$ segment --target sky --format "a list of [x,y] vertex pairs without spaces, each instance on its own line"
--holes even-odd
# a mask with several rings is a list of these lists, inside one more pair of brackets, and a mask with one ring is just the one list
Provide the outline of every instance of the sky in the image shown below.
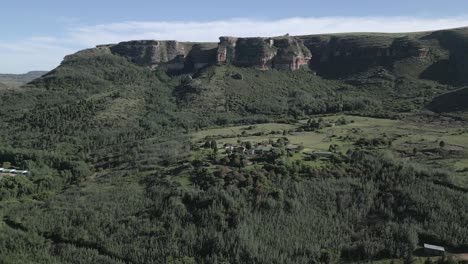
[[243,37],[283,35],[287,33],[294,35],[345,32],[407,32],[432,30],[468,26],[468,1],[464,0],[396,0],[388,1],[372,0],[320,0],[286,0],[280,1],[246,0],[218,1],[206,0],[177,1],[141,0],[124,1],[118,0],[3,0],[0,6],[0,73],[23,73],[33,70],[50,70],[58,66],[65,55],[98,45],[138,39],[178,40],[183,41],[217,41],[219,36],[227,35]]

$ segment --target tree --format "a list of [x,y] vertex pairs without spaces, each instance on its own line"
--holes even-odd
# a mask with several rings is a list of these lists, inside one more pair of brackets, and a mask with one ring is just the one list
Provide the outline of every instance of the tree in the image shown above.
[[439,147],[442,148],[446,147],[445,146],[445,143],[442,139],[439,143]]
[[215,140],[212,140],[210,144],[211,146],[211,148],[215,154],[216,153],[218,152],[218,148],[217,143]]
[[245,148],[249,150],[252,149],[252,143],[249,141],[248,140],[245,144]]

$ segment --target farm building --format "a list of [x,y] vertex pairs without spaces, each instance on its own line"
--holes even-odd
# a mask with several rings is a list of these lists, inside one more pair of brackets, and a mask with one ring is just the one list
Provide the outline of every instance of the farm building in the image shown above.
[[255,149],[255,153],[257,154],[261,154],[271,151],[272,148],[268,146],[260,146],[256,148]]
[[21,170],[11,169],[0,168],[0,173],[11,174],[20,175],[18,174],[25,175],[29,175],[31,174],[30,171],[25,170]]
[[309,155],[314,156],[319,158],[328,159],[332,157],[333,155],[333,153],[332,152],[322,151],[313,151],[308,153]]
[[440,246],[432,245],[428,244],[424,244],[424,252],[428,255],[436,256],[440,256],[445,254],[445,248]]
[[226,143],[228,144],[224,144],[223,146],[226,150],[230,150],[230,151],[234,150],[234,146],[232,144]]
[[251,150],[247,150],[245,151],[246,155],[250,155],[251,156],[256,154],[256,153],[255,149],[249,149]]
[[[290,144],[285,148],[289,151],[299,151],[301,148],[301,146],[299,145]],[[303,147],[302,148],[303,150]]]

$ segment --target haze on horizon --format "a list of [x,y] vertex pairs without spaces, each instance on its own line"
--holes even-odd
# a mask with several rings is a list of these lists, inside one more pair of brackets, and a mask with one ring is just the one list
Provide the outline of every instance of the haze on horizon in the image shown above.
[[3,3],[0,12],[0,22],[9,27],[4,27],[0,36],[0,73],[23,73],[33,70],[51,70],[59,64],[64,56],[96,45],[138,39],[170,39],[182,41],[217,41],[219,36],[228,35],[243,37],[282,35],[288,33],[292,35],[351,32],[402,32],[425,31],[468,26],[468,1],[405,1],[399,0],[384,4],[373,1],[308,1],[304,0],[288,1],[287,6],[273,5],[271,1],[253,1],[240,0],[225,4],[221,7],[211,0],[200,3],[184,3],[184,8],[180,8],[180,2],[158,2],[146,0],[129,3],[125,1],[94,1],[86,0],[75,3],[52,0],[40,1],[20,0],[13,2]]

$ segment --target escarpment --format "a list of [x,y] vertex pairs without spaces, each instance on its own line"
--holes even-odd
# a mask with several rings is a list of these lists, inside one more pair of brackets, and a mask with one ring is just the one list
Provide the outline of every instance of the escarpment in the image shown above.
[[[452,76],[451,78],[445,77],[444,82],[449,82],[453,79],[458,79],[460,84],[468,83],[468,79],[462,76],[468,76],[466,64],[466,52],[468,45],[468,32],[466,28],[450,30],[416,33],[405,33],[395,34],[373,33],[333,34],[296,36],[262,37],[241,37],[221,36],[218,43],[195,43],[189,42],[145,40],[122,42],[117,44],[103,45],[76,53],[81,56],[96,56],[106,54],[111,54],[123,57],[138,65],[152,69],[163,67],[171,71],[190,72],[214,65],[232,65],[242,67],[251,67],[263,70],[277,69],[295,71],[302,68],[309,68],[326,78],[341,78],[365,71],[376,66],[385,68],[390,71],[395,70],[395,74],[410,74],[415,77],[429,79],[442,80],[440,76]],[[72,59],[76,55],[66,56],[65,61]]]
[[[275,69],[296,70],[308,64],[313,55],[298,37],[251,38],[220,37],[220,43],[195,43],[172,41],[144,40],[123,42],[116,44],[100,45],[95,48],[82,51],[76,54],[85,55],[112,54],[121,56],[138,65],[148,67],[153,69],[163,65],[170,70],[196,70],[210,65],[219,64],[232,64],[238,66],[253,67],[265,70],[275,68]],[[73,54],[65,59],[71,59]]]
[[312,56],[311,52],[305,47],[301,39],[294,37],[264,38],[245,38],[221,37],[217,52],[217,63],[230,63],[241,66],[253,66],[264,70],[273,68],[278,69],[297,70],[302,66],[308,64]]
[[419,42],[406,38],[371,38],[367,41],[359,38],[326,36],[314,37],[305,36],[299,37],[284,36],[286,37],[259,38],[220,37],[219,43],[190,43],[186,42],[146,40],[123,42],[113,45],[101,45],[93,49],[85,51],[89,54],[106,52],[121,56],[138,65],[153,68],[164,66],[171,70],[197,69],[216,64],[232,64],[237,66],[252,67],[264,70],[272,69],[291,70],[297,70],[311,62],[314,64],[331,62],[345,58],[350,59],[364,59],[379,60],[383,58],[395,58],[413,57],[421,59],[427,58],[430,53],[430,49]]
[[176,41],[164,41],[144,40],[142,41],[137,41],[123,42],[109,48],[113,53],[127,58],[131,61],[142,66],[157,67],[162,64],[164,64],[171,69],[184,69],[184,59],[187,55],[185,45]]

